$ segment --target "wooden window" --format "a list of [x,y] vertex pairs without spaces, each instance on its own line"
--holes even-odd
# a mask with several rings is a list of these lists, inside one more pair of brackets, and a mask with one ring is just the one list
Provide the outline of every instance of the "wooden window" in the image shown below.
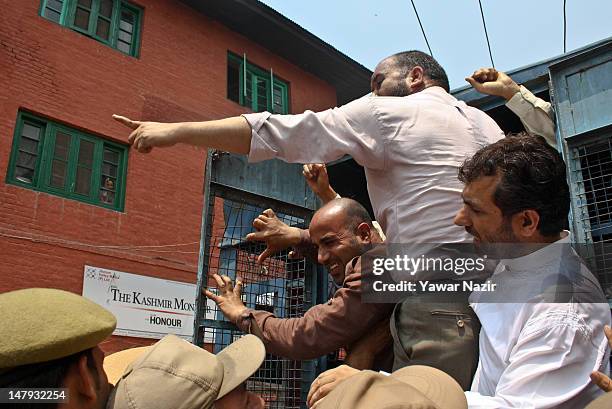
[[228,98],[242,105],[250,108],[255,112],[268,111],[274,113],[285,114],[289,113],[288,92],[288,84],[275,76],[272,71],[266,71],[254,65],[247,61],[245,66],[245,59],[232,53],[228,53],[227,88],[227,94]]
[[117,210],[123,210],[127,159],[127,146],[115,143],[27,113],[19,112],[6,182],[13,184]]
[[64,5],[64,0],[47,0],[43,6],[42,13],[43,16],[57,23],[60,23],[60,19],[63,11]]
[[41,11],[42,16],[57,23],[71,28],[76,31],[99,41],[132,56],[137,56],[140,32],[141,9],[121,0],[42,0]]

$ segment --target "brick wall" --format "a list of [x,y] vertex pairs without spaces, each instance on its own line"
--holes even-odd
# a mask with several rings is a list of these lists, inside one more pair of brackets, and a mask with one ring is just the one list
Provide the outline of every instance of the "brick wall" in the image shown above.
[[[144,8],[140,54],[139,58],[134,58],[39,16],[40,0],[0,0],[0,202],[0,292],[35,286],[63,288],[81,294],[84,264],[134,273],[195,283],[203,195],[202,191],[205,157],[205,150],[184,146],[152,151],[148,156],[129,151],[125,211],[118,212],[10,185],[4,184],[18,109],[24,109],[114,141],[125,142],[129,132],[110,118],[114,112],[138,119],[166,121],[205,120],[240,114],[247,110],[226,98],[226,67],[228,50],[241,55],[246,52],[250,62],[265,68],[273,66],[275,75],[289,81],[292,112],[325,109],[335,104],[335,91],[330,85],[265,49],[179,2],[166,0],[141,0],[134,2]],[[115,337],[104,345],[107,350],[121,349],[122,345],[145,344],[149,341]],[[183,244],[146,251],[137,246],[161,246]]]

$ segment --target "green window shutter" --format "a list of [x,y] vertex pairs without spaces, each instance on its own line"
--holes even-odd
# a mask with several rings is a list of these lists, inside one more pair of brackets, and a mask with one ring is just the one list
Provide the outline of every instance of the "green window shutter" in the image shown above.
[[73,0],[72,17],[70,24],[71,24],[72,28],[82,32],[90,35],[93,30],[94,22],[94,15],[93,5],[94,0]]
[[254,86],[255,93],[253,111],[258,112],[262,112],[268,110],[269,92],[269,79],[262,77],[258,75],[254,75],[255,80],[254,82],[255,88]]
[[113,20],[113,11],[116,4],[116,0],[76,0],[74,3],[74,13],[72,23],[72,28],[98,40],[98,41],[109,44],[111,43],[111,31]]
[[140,13],[138,9],[130,6],[122,1],[119,13],[118,24],[116,30],[116,48],[125,53],[137,57],[140,32]]
[[46,128],[45,124],[19,114],[15,132],[7,179],[21,185],[31,186],[36,185],[40,171],[39,167]]
[[119,186],[120,188],[118,177],[121,166],[121,152],[107,145],[103,147],[103,153],[101,169],[98,185],[98,192],[100,203],[107,204],[113,206],[115,205],[118,198]]
[[74,163],[74,178],[72,185],[71,193],[72,193],[86,197],[91,197],[94,162],[94,153],[96,145],[94,142],[83,137],[77,137],[77,157]]
[[124,53],[133,56],[138,56],[140,36],[140,23],[142,12],[140,8],[120,0],[42,0],[40,14],[44,17],[59,24],[63,25],[119,50]]
[[94,36],[98,39],[103,42],[109,42],[111,35],[111,26],[113,23],[113,18],[115,6],[114,0],[97,0],[97,7],[96,9],[97,13],[95,22],[95,27]]
[[67,127],[56,123],[20,113],[18,119],[9,168],[7,182],[68,198],[118,210],[123,210],[127,155],[127,147]]
[[65,15],[65,7],[69,0],[46,0],[41,3],[41,15],[50,20],[60,24],[63,24],[62,16]]
[[253,110],[253,75],[248,71],[244,77],[244,83],[242,86],[243,92],[240,94],[244,97],[241,105],[248,107]]
[[285,84],[275,80],[272,89],[272,101],[271,101],[273,113],[284,114],[288,114],[288,102],[287,87]]
[[[289,112],[288,99],[288,84],[274,76],[270,71],[266,71],[250,63],[244,59],[232,53],[228,53],[228,68],[227,72],[228,90],[228,98],[240,104],[249,108],[254,112],[269,111],[273,113],[280,113],[285,114]],[[236,93],[236,85],[238,89]]]
[[59,189],[63,191],[67,190],[67,186],[69,165],[69,156],[72,136],[62,130],[57,130],[53,136],[53,151],[51,154],[51,163],[50,176],[48,183],[50,187]]

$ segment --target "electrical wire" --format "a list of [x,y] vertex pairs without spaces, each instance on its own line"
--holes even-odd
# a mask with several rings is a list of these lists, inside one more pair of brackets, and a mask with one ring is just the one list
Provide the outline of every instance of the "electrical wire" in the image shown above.
[[566,9],[566,4],[567,0],[564,0],[563,3],[563,53],[567,53],[567,28]]
[[433,58],[434,56],[427,38],[424,28],[422,24],[418,13],[415,5],[414,0],[411,0],[412,5],[419,24],[424,38],[430,54]]
[[182,243],[165,245],[147,246],[125,246],[97,245],[71,240],[67,240],[55,237],[36,234],[34,235],[21,231],[14,232],[19,234],[9,233],[5,231],[0,231],[0,236],[10,238],[19,239],[48,244],[55,244],[75,246],[100,249],[117,250],[121,251],[122,250],[143,251],[157,253],[157,252],[162,253],[169,252],[191,254],[199,253],[196,251],[163,250],[157,250],[155,249],[191,245],[200,243],[198,242]]
[[489,54],[491,62],[493,68],[495,68],[489,39],[486,24],[483,10],[481,0],[478,0],[484,29]]
[[[197,265],[189,264],[183,260],[173,259],[168,258],[161,255],[152,255],[136,254],[128,252],[123,249],[109,248],[106,246],[98,246],[75,241],[63,240],[47,236],[34,237],[25,235],[11,234],[0,231],[0,237],[5,237],[11,239],[25,240],[34,243],[41,243],[51,245],[55,245],[68,248],[91,252],[95,254],[101,254],[112,257],[118,257],[124,259],[138,260],[141,262],[158,265],[159,260],[172,263],[176,265],[181,265],[181,269],[189,268],[190,269],[197,269]],[[189,252],[178,251],[172,253],[180,253],[195,254],[200,253],[195,251]],[[163,253],[172,251],[148,250],[155,253]],[[100,250],[107,250],[104,253]],[[97,248],[101,248],[99,251]]]

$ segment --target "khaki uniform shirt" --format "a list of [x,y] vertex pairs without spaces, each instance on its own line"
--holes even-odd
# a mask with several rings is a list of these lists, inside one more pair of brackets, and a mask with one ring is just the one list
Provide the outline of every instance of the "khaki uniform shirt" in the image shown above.
[[556,142],[554,118],[554,112],[550,103],[542,99],[537,97],[526,88],[520,85],[520,91],[515,94],[505,105],[519,117],[525,128],[529,133],[542,136],[551,146],[556,147]]

